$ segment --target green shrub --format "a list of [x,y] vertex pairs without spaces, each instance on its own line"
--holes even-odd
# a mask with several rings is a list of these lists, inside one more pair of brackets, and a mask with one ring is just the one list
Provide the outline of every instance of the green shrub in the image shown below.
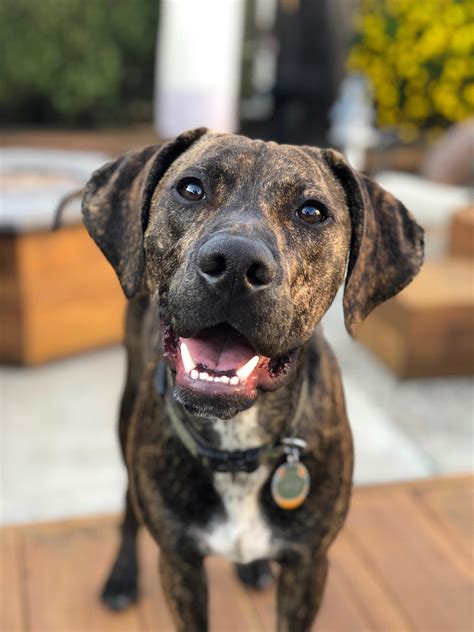
[[158,0],[2,0],[0,7],[0,113],[2,124],[36,124],[40,123],[70,125],[112,124],[140,119],[151,110],[154,76],[154,61],[158,16]]

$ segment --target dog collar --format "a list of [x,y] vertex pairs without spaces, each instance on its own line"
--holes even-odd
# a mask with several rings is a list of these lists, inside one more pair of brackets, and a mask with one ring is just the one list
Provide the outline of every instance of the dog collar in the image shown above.
[[[294,436],[288,436],[273,443],[245,450],[238,450],[234,451],[218,449],[206,442],[191,426],[184,421],[174,408],[168,398],[164,397],[166,392],[167,370],[165,362],[161,360],[156,370],[154,379],[155,389],[164,399],[167,412],[174,430],[181,441],[191,454],[202,462],[204,466],[214,471],[232,473],[243,472],[250,473],[255,471],[265,459],[276,459],[283,454],[299,452],[306,448],[306,442]],[[302,406],[299,405],[294,419],[299,418]]]

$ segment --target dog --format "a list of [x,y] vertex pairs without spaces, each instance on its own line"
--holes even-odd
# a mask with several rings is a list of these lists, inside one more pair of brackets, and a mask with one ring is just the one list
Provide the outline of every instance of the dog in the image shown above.
[[117,274],[128,301],[126,320],[127,378],[120,409],[119,434],[129,480],[118,554],[101,596],[111,609],[123,609],[138,598],[136,532],[143,523],[160,546],[160,570],[163,590],[177,630],[203,632],[208,628],[207,585],[203,559],[217,553],[232,561],[242,582],[255,588],[267,586],[272,580],[271,560],[279,569],[277,594],[278,630],[296,632],[309,630],[320,605],[328,569],[327,553],[347,514],[352,486],[353,452],[338,364],[318,325],[345,278],[343,306],[346,326],[350,335],[375,306],[399,292],[417,273],[423,261],[423,232],[403,205],[371,180],[351,168],[336,150],[279,144],[197,128],[169,142],[128,153],[95,172],[86,187],[82,207],[85,226]]

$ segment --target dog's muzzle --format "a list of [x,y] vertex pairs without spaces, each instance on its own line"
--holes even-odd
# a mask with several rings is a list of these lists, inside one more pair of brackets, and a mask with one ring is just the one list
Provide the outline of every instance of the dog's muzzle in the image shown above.
[[[171,305],[173,317],[163,323],[163,343],[164,355],[171,369],[175,372],[179,398],[189,410],[222,411],[226,401],[228,410],[243,410],[251,405],[257,396],[257,390],[275,390],[288,378],[294,368],[298,349],[281,348],[282,336],[278,335],[280,306],[283,300],[280,294],[282,271],[270,245],[256,230],[253,239],[248,234],[236,234],[226,230],[211,234],[188,259],[185,276],[174,282]],[[267,353],[269,346],[261,345],[260,340],[270,340],[277,353]],[[222,413],[213,415],[223,418]]]

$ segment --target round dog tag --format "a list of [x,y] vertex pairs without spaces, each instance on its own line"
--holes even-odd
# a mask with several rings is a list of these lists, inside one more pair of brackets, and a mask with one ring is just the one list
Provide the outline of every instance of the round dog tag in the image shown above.
[[308,471],[305,465],[299,462],[291,463],[286,462],[279,466],[273,475],[271,485],[272,496],[276,504],[281,508],[287,510],[292,510],[302,505],[308,495],[310,487],[310,479]]

